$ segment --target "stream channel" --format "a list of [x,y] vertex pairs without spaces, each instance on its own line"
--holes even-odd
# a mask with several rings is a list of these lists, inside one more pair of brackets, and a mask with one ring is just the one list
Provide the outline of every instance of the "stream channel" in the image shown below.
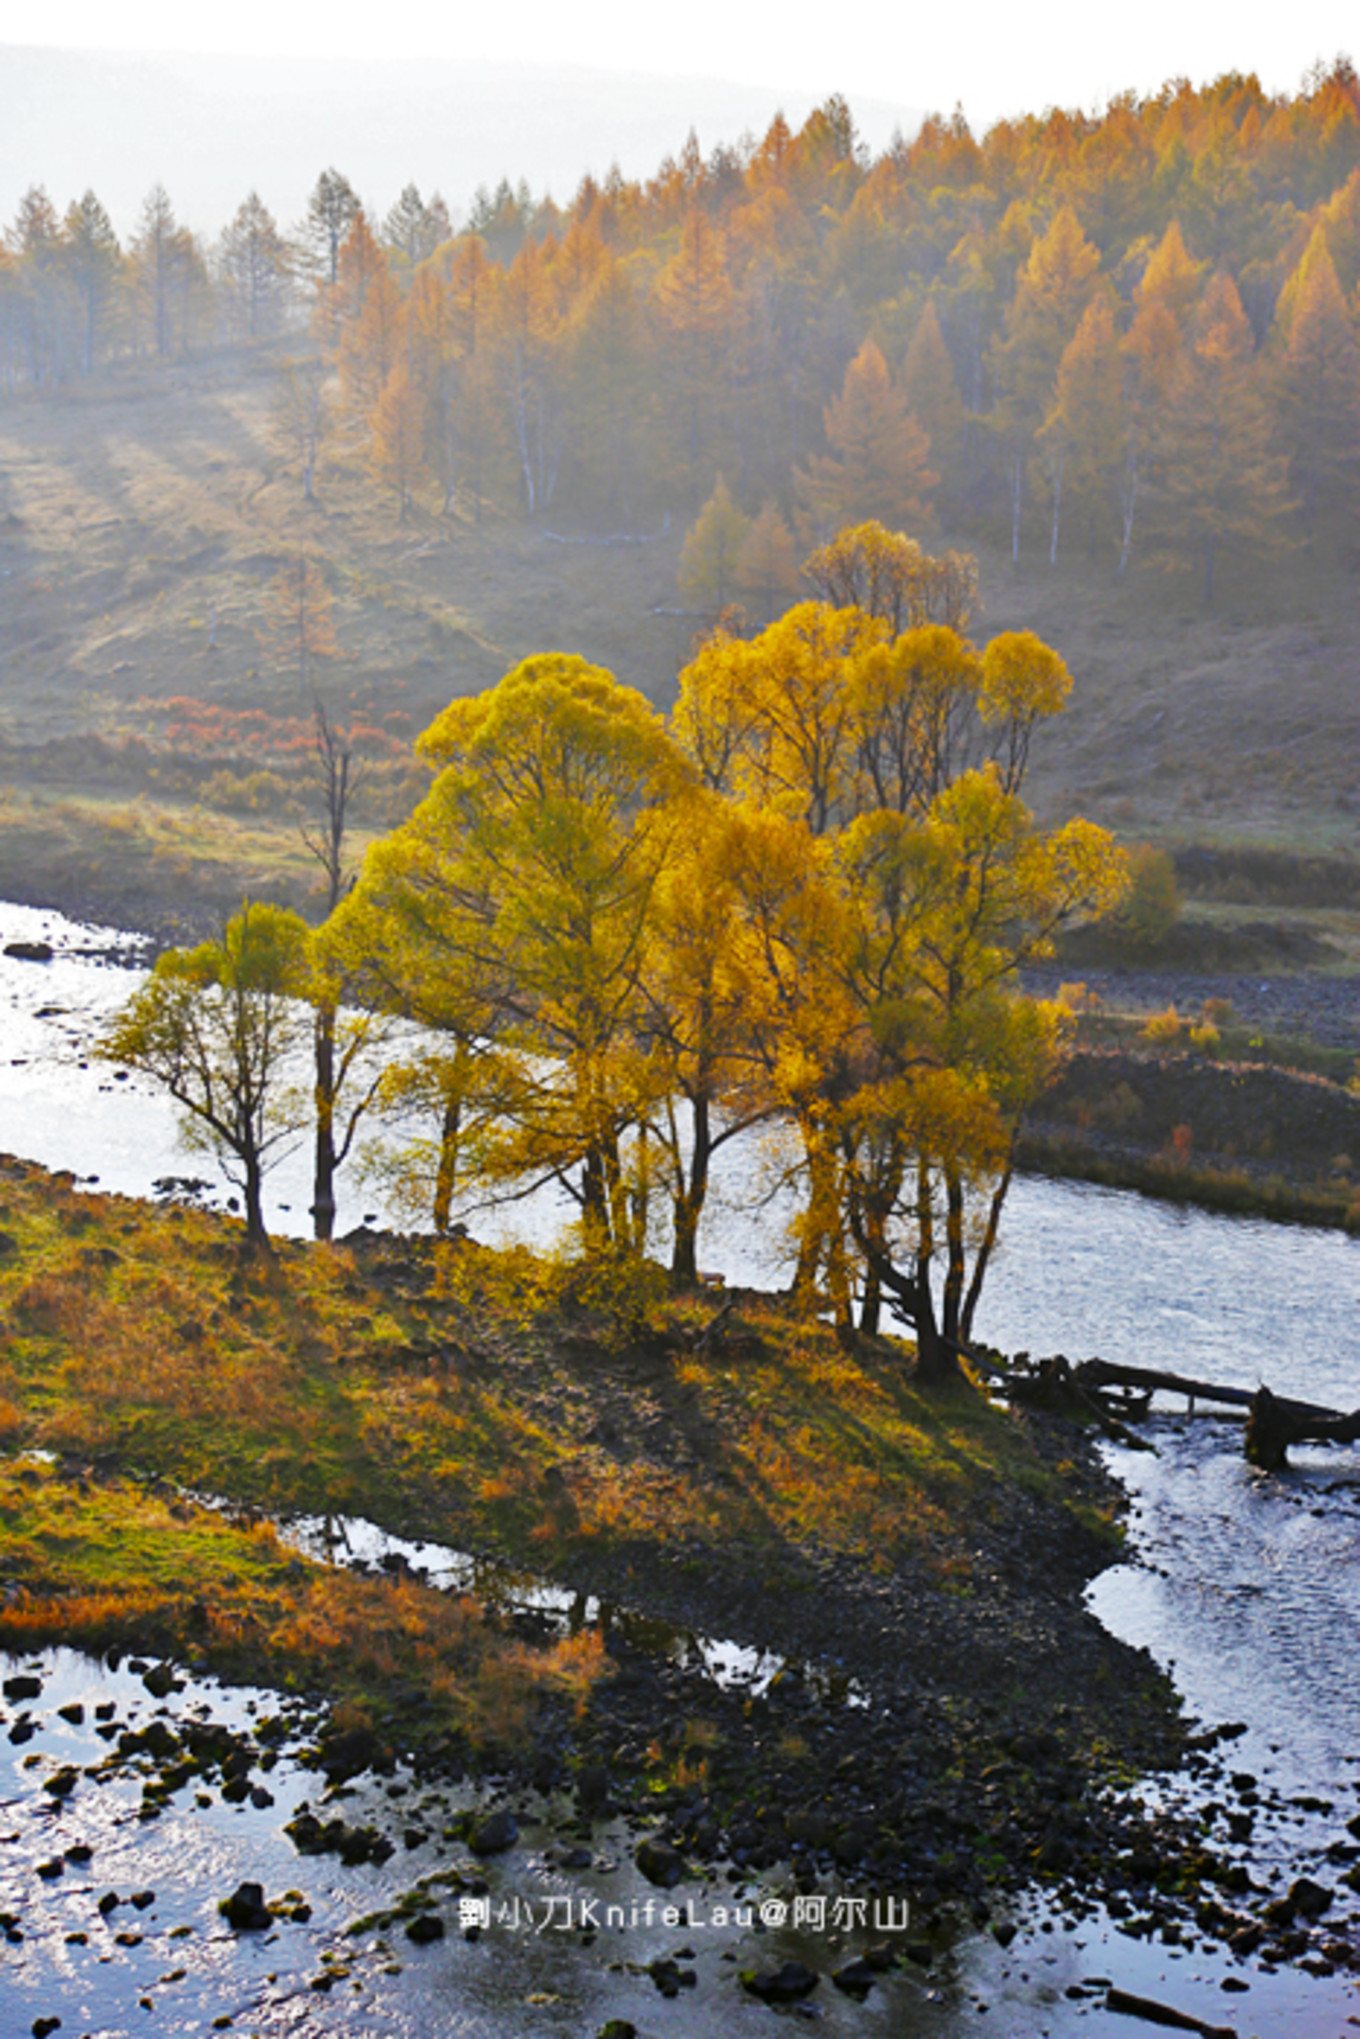
[[[297,1854],[282,1827],[323,1782],[296,1760],[308,1727],[291,1701],[195,1678],[157,1700],[134,1669],[52,1650],[30,1660],[0,1659],[0,1673],[37,1672],[41,1695],[0,1709],[0,1914],[16,1917],[23,1939],[0,1939],[0,2039],[59,2016],[61,2039],[153,2033],[349,2034],[349,2039],[423,2039],[426,2034],[587,2039],[612,2017],[676,2039],[768,2032],[773,2012],[739,1990],[736,1970],[797,1957],[826,1972],[882,1932],[826,1934],[713,1919],[714,1908],[772,1895],[758,1880],[681,1886],[694,1911],[677,1929],[631,1863],[631,1839],[617,1823],[596,1825],[586,1868],[560,1862],[567,1808],[526,1798],[518,1847],[483,1864],[438,1839],[358,1867]],[[1336,1879],[1360,1796],[1360,1459],[1353,1451],[1296,1450],[1290,1472],[1266,1478],[1244,1465],[1236,1423],[1172,1412],[1147,1427],[1157,1455],[1107,1448],[1131,1497],[1129,1558],[1092,1583],[1089,1603],[1108,1627],[1170,1668],[1190,1714],[1206,1724],[1245,1722],[1224,1767],[1254,1777],[1251,1838],[1229,1843],[1209,1802],[1237,1806],[1227,1775],[1147,1779],[1149,1800],[1210,1814],[1214,1847],[1274,1888],[1308,1872],[1337,1890],[1329,1924],[1355,1939],[1360,1910]],[[1093,1187],[1029,1180],[1016,1184],[979,1334],[1004,1350],[1103,1357],[1250,1387],[1257,1383],[1346,1410],[1360,1403],[1360,1242],[1335,1233],[1228,1218]],[[964,1934],[926,1970],[906,1961],[858,2004],[825,1984],[791,2015],[828,2033],[956,2039],[965,2034],[1136,2035],[1140,2024],[1105,2008],[1107,1982],[1243,2034],[1333,2039],[1360,2027],[1360,1992],[1350,1976],[1266,1971],[1223,1950],[1128,1939],[1100,1907],[1075,1926],[1036,1894],[1014,1912],[1019,1933],[1006,1951],[988,1934]],[[25,908],[0,907],[0,943],[48,941],[50,963],[0,958],[0,1147],[114,1192],[146,1196],[159,1176],[207,1178],[219,1203],[230,1194],[209,1157],[184,1151],[165,1100],[88,1053],[101,1019],[136,985],[128,938]],[[120,1726],[205,1715],[255,1733],[268,1716],[281,1722],[265,1806],[181,1790],[154,1822],[140,1819],[140,1780],[127,1773],[56,1799],[40,1787],[55,1765],[94,1766],[109,1754],[93,1710],[112,1703]],[[345,1931],[429,1875],[458,1864],[494,1901],[553,1918],[462,1938],[451,1898],[448,1939],[415,1948],[396,1930]],[[704,1258],[737,1282],[779,1279],[780,1219],[726,1221],[719,1199]],[[216,1902],[248,1878],[272,1897],[299,1890],[311,1915],[262,1934],[230,1932]],[[442,1583],[487,1588],[458,1553],[402,1544],[355,1523],[348,1541],[370,1563],[398,1551]],[[269,1179],[268,1220],[280,1230],[306,1231],[306,1157],[297,1155]],[[776,1662],[713,1640],[677,1638],[676,1648],[758,1688]],[[398,1776],[360,1779],[345,1819],[414,1808],[421,1788]],[[698,1983],[663,2001],[644,1966],[684,1947]],[[498,1597],[568,1614],[568,1595],[505,1578]],[[583,1945],[580,1905],[620,1906],[623,1918]],[[374,1191],[358,1190],[338,1228],[384,1214]],[[320,1537],[320,1524],[294,1524],[299,1542]]]

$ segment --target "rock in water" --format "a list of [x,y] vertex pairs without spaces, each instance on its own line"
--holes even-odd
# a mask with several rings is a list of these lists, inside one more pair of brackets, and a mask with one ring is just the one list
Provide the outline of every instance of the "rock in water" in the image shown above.
[[743,1985],[749,1992],[768,2004],[794,2003],[810,1995],[818,1985],[820,1977],[798,1961],[787,1961],[777,1970],[760,1973],[744,1973],[741,1978]]
[[426,1913],[413,1918],[406,1928],[406,1937],[416,1945],[429,1944],[445,1938],[445,1921],[436,1914]]
[[219,1912],[236,1931],[254,1931],[265,1930],[273,1923],[272,1915],[264,1901],[262,1885],[254,1882],[242,1882],[228,1899],[221,1900]]
[[468,1846],[474,1854],[481,1856],[503,1852],[514,1846],[519,1836],[517,1822],[508,1810],[502,1809],[490,1815],[478,1824],[469,1838]]
[[879,1971],[866,1960],[861,1958],[853,1960],[833,1973],[832,1980],[837,1989],[848,1995],[863,1999],[879,1978]]
[[678,1851],[665,1842],[649,1836],[637,1848],[635,1858],[638,1869],[648,1881],[662,1889],[671,1889],[681,1881],[685,1874],[685,1863]]

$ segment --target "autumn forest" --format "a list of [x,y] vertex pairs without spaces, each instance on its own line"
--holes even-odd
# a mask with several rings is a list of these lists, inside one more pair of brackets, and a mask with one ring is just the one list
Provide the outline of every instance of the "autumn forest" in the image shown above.
[[794,597],[796,560],[851,520],[979,533],[1019,557],[1084,557],[1093,576],[1171,567],[1212,597],[1219,563],[1301,545],[1345,550],[1360,494],[1360,83],[1342,61],[1287,98],[1240,76],[1113,101],[1101,117],[1051,112],[972,135],[960,118],[933,120],[871,161],[843,101],[831,98],[795,133],[780,119],[762,137],[703,156],[694,140],[647,183],[587,178],[566,206],[508,187],[479,193],[459,231],[442,200],[408,187],[384,218],[369,217],[339,171],[320,176],[304,222],[288,235],[253,192],[212,247],[198,240],[157,186],[124,248],[92,191],[60,213],[40,187],[26,193],[0,256],[0,376],[58,394],[127,355],[177,358],[225,341],[295,339],[278,406],[304,493],[328,444],[359,458],[391,511],[500,512],[597,534],[642,536],[711,513],[681,579],[715,611],[736,599],[761,624]]

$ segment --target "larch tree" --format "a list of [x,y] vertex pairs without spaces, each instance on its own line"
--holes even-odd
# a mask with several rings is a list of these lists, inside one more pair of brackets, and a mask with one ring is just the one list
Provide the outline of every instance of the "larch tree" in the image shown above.
[[51,385],[62,380],[68,341],[63,301],[68,288],[63,262],[64,236],[62,224],[43,186],[30,186],[22,196],[7,240],[16,260],[15,276],[21,313],[22,343],[31,380],[39,386]]
[[141,303],[153,352],[162,358],[184,345],[186,336],[184,301],[201,266],[190,235],[179,225],[165,187],[157,181],[145,199],[130,246],[133,283]]
[[661,353],[671,385],[668,408],[673,408],[679,429],[674,450],[675,470],[692,503],[697,497],[702,478],[711,472],[726,410],[727,376],[732,319],[736,300],[729,275],[723,232],[704,211],[692,206],[684,215],[677,250],[655,280],[654,297]]
[[413,182],[406,185],[382,222],[382,239],[386,247],[401,255],[408,267],[413,269],[428,258],[442,242],[450,238],[450,221],[446,205],[436,192],[427,206],[417,185]]
[[680,591],[711,613],[721,614],[738,579],[742,555],[752,525],[732,498],[722,474],[718,476],[712,493],[685,538],[678,569]]
[[1050,409],[1061,359],[1095,288],[1100,265],[1100,253],[1085,236],[1071,206],[1064,206],[1054,217],[1047,231],[1034,239],[1006,316],[1004,331],[992,348],[991,364],[997,392],[996,424],[1004,449],[1011,503],[1011,555],[1018,561],[1023,484],[1034,439]]
[[63,262],[78,294],[81,310],[81,350],[82,372],[88,376],[93,370],[108,311],[113,299],[121,261],[120,247],[107,213],[93,191],[87,189],[81,199],[70,204],[63,225]]
[[223,231],[217,250],[217,269],[227,295],[236,329],[251,341],[275,333],[285,320],[292,280],[288,247],[272,216],[255,191],[251,192]]
[[[354,419],[371,428],[384,390],[398,362],[404,339],[405,310],[401,294],[385,259],[379,250],[375,264],[361,277],[356,263],[356,290],[362,289],[357,311],[342,329],[339,353],[339,375],[343,403]],[[345,288],[345,272],[342,264],[341,289]]]
[[768,498],[746,532],[737,558],[736,581],[742,590],[758,597],[766,623],[772,621],[779,609],[797,588],[797,555],[792,533],[774,501]]
[[814,457],[797,476],[798,492],[813,531],[824,538],[846,525],[874,519],[892,527],[926,522],[930,515],[929,498],[938,478],[929,465],[929,440],[909,409],[905,395],[893,382],[883,354],[873,339],[866,340],[846,371],[841,393],[823,412],[828,454]]
[[652,338],[644,306],[624,264],[608,256],[567,325],[564,341],[572,474],[593,514],[610,529],[632,534],[657,499],[659,478],[648,455],[655,400],[652,384]]
[[397,501],[399,521],[404,522],[413,503],[415,486],[423,468],[427,440],[425,406],[420,389],[406,360],[398,360],[384,383],[372,412],[368,465],[371,476],[381,486],[391,490]]
[[1286,458],[1277,448],[1271,415],[1265,401],[1251,333],[1233,278],[1219,270],[1208,285],[1174,374],[1163,413],[1159,455],[1158,518],[1164,564],[1175,570],[1201,570],[1205,601],[1213,601],[1216,572],[1225,549],[1264,554],[1285,542],[1284,520],[1290,507]]
[[320,454],[333,425],[329,377],[324,363],[317,354],[308,354],[282,363],[274,389],[271,418],[275,443],[296,467],[305,503],[313,501]]
[[333,288],[339,280],[340,252],[355,219],[362,210],[359,199],[348,179],[332,167],[322,172],[309,198],[305,219],[297,234],[303,253],[304,264],[322,288]]
[[908,408],[928,438],[931,461],[937,471],[942,490],[950,502],[958,503],[962,494],[964,440],[966,413],[949,351],[941,326],[933,295],[927,299],[902,363],[899,381]]
[[506,273],[497,298],[494,342],[499,376],[512,427],[517,454],[524,509],[531,520],[541,516],[551,503],[563,450],[563,403],[561,385],[562,317],[548,262],[537,240],[526,238]]
[[1116,326],[1113,292],[1106,288],[1095,293],[1061,359],[1052,404],[1037,437],[1038,463],[1050,492],[1052,511],[1049,564],[1056,567],[1063,504],[1073,500],[1086,512],[1089,548],[1093,551],[1098,522],[1113,502],[1116,482],[1127,453],[1129,430],[1125,385],[1125,363]]
[[449,358],[453,364],[442,423],[448,436],[446,501],[461,485],[470,495],[477,521],[481,521],[498,443],[498,423],[492,398],[493,350],[500,274],[489,262],[484,242],[476,234],[463,236],[449,260],[447,269],[450,318]]
[[1341,507],[1353,501],[1360,478],[1360,348],[1353,319],[1346,305],[1322,228],[1317,227],[1280,301],[1276,319],[1275,394],[1283,441],[1290,457],[1292,481],[1301,501],[1308,533],[1315,531],[1321,504]]
[[1134,293],[1134,314],[1122,343],[1125,368],[1125,399],[1128,433],[1117,486],[1120,523],[1120,547],[1117,577],[1122,579],[1128,567],[1145,498],[1154,478],[1163,412],[1191,320],[1202,293],[1205,265],[1190,260],[1177,220],[1172,220],[1149,258]]

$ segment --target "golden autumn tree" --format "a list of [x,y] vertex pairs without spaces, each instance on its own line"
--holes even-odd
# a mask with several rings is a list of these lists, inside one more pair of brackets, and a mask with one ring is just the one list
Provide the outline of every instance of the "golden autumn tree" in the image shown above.
[[[402,350],[404,335],[404,303],[385,256],[378,250],[376,267],[366,276],[358,308],[342,327],[339,349],[339,370],[342,401],[350,415],[367,426],[373,417],[384,388]],[[341,289],[345,280],[342,249]]]
[[1360,480],[1360,348],[1352,315],[1346,305],[1322,228],[1317,227],[1280,301],[1276,319],[1275,394],[1283,441],[1290,459],[1292,483],[1300,496],[1307,529],[1314,530],[1321,504],[1343,505],[1352,500]]
[[370,474],[380,486],[391,490],[397,501],[399,521],[404,522],[412,504],[416,482],[422,470],[427,439],[425,400],[406,360],[399,360],[385,381],[372,412],[368,466]]
[[502,440],[494,399],[494,340],[501,273],[489,262],[484,242],[476,235],[465,235],[447,261],[449,328],[447,360],[450,367],[439,426],[446,445],[439,457],[441,469],[447,473],[446,500],[451,503],[456,492],[466,489],[480,523]]
[[353,911],[375,910],[387,924],[396,994],[408,998],[411,1016],[439,1026],[441,1014],[455,1015],[460,1032],[479,1011],[488,1041],[473,1070],[481,1097],[494,1100],[463,1166],[485,1195],[555,1181],[576,1201],[588,1250],[636,1256],[646,1244],[645,1179],[636,1143],[655,1093],[656,1073],[638,1021],[655,894],[682,825],[676,799],[690,775],[659,718],[642,697],[579,657],[548,653],[525,661],[486,693],[452,702],[423,735],[418,746],[439,777],[408,823],[370,856],[361,876]]
[[995,424],[1002,445],[1010,495],[1012,559],[1018,560],[1023,484],[1034,440],[1051,406],[1061,359],[1095,288],[1100,264],[1100,253],[1086,237],[1070,205],[1058,210],[1046,232],[1033,240],[1006,317],[1004,332],[992,347],[991,362],[997,393]]
[[1218,566],[1225,550],[1263,555],[1287,541],[1283,523],[1290,506],[1285,457],[1278,449],[1254,351],[1252,334],[1233,279],[1221,270],[1210,281],[1183,348],[1162,415],[1159,454],[1158,520],[1163,564],[1176,570],[1201,570],[1205,599],[1212,602]]
[[941,624],[956,632],[966,631],[980,600],[977,561],[973,555],[951,551],[939,556],[928,555],[915,539],[871,521],[847,527],[805,560],[802,571],[817,596],[834,607],[855,607],[887,624],[892,634],[927,623]]
[[726,369],[735,299],[728,272],[723,232],[701,209],[686,210],[676,250],[657,277],[653,293],[661,357],[665,365],[665,402],[673,422],[674,458],[679,481],[693,502],[704,475],[711,473],[727,408]]
[[679,586],[684,594],[717,614],[727,607],[729,594],[737,580],[741,559],[751,524],[732,497],[720,473],[712,493],[684,540],[678,571]]
[[809,602],[751,641],[711,639],[682,675],[674,727],[705,781],[735,804],[724,911],[740,976],[747,1066],[738,1091],[747,1110],[759,1100],[793,1132],[804,1199],[796,1228],[798,1286],[823,1298],[847,1330],[857,1281],[864,1328],[875,1327],[884,1294],[915,1330],[923,1377],[950,1373],[991,1248],[972,1256],[977,1230],[994,1237],[1020,1116],[1056,1059],[1060,1015],[1021,994],[1015,973],[1068,918],[1106,906],[1123,885],[1123,863],[1105,833],[1078,822],[1050,836],[1038,832],[1019,798],[1034,729],[1065,706],[1071,680],[1059,656],[1030,633],[1002,633],[980,654],[954,630],[929,623],[891,634],[882,620]]
[[602,265],[594,265],[586,296],[574,306],[564,339],[572,475],[590,510],[610,528],[627,533],[634,531],[652,506],[658,492],[658,478],[648,454],[657,405],[652,373],[652,339],[641,299],[624,265],[609,255]]
[[780,602],[795,590],[797,582],[797,558],[793,537],[774,500],[767,500],[745,534],[738,556],[736,578],[738,586],[759,599],[766,622],[772,620]]
[[550,257],[533,238],[526,238],[507,270],[497,296],[494,343],[499,377],[517,454],[523,505],[530,519],[540,516],[551,502],[563,449],[563,403],[561,385],[562,314],[550,267]]
[[946,497],[956,503],[961,497],[963,477],[962,466],[966,413],[933,295],[927,299],[902,363],[899,384],[908,408],[928,438],[931,458]]
[[344,333],[359,318],[369,289],[376,277],[387,272],[387,258],[372,233],[363,210],[357,206],[348,215],[344,237],[335,248],[327,277],[318,283],[312,326],[320,343],[329,351],[337,348]]
[[892,377],[880,348],[868,338],[846,370],[842,390],[822,414],[828,453],[814,457],[796,477],[799,497],[814,533],[826,536],[845,525],[874,519],[889,525],[922,524],[930,517],[929,497],[938,477],[929,465],[929,442]]
[[732,937],[741,902],[740,866],[746,845],[742,810],[710,791],[691,787],[682,794],[681,824],[658,882],[640,986],[642,994],[640,1025],[656,1085],[647,1123],[671,1205],[671,1275],[679,1286],[692,1286],[698,1281],[698,1237],[716,1156],[770,1113],[773,1105],[754,1067],[752,988],[749,959]]
[[1129,429],[1125,382],[1125,362],[1116,325],[1113,292],[1107,288],[1094,294],[1060,362],[1053,401],[1037,436],[1037,461],[1051,498],[1050,567],[1057,563],[1061,514],[1065,503],[1074,502],[1086,513],[1089,549],[1093,550],[1098,523],[1113,500],[1114,485],[1127,452]]
[[1120,525],[1120,550],[1117,579],[1127,570],[1144,501],[1153,480],[1163,410],[1180,358],[1184,338],[1202,291],[1205,265],[1193,262],[1186,251],[1178,222],[1173,219],[1149,258],[1134,293],[1135,311],[1123,343],[1127,437],[1117,485]]

